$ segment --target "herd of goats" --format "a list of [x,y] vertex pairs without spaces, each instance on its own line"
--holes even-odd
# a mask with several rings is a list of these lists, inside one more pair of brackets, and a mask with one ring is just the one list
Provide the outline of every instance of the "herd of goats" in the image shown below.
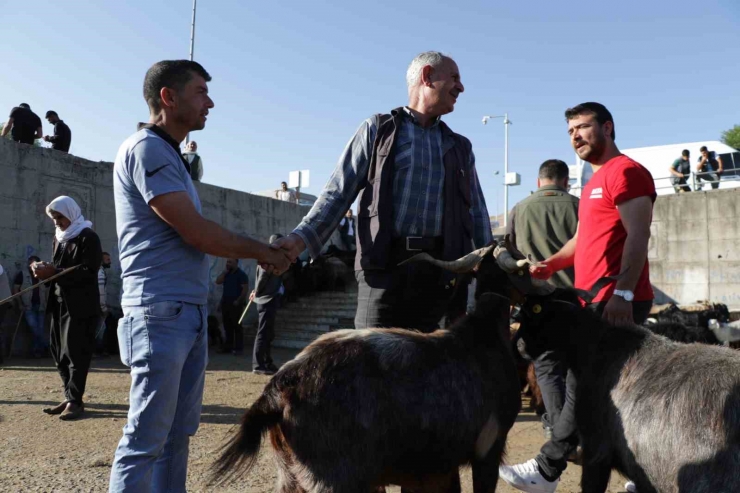
[[[533,359],[547,350],[561,350],[578,379],[576,417],[582,451],[582,492],[605,492],[613,469],[634,481],[639,492],[711,493],[740,491],[740,352],[691,336],[697,332],[680,319],[653,322],[652,326],[613,326],[581,305],[614,278],[604,278],[589,292],[556,288],[529,276],[528,261],[507,242],[480,249],[456,261],[441,261],[422,253],[407,261],[427,261],[457,273],[470,273],[477,278],[475,310],[449,328],[426,334],[400,329],[339,330],[321,336],[280,369],[242,419],[240,429],[225,446],[214,467],[214,482],[222,482],[245,473],[255,464],[263,436],[268,434],[278,469],[277,493],[378,493],[391,483],[416,492],[446,492],[459,481],[459,467],[471,465],[474,493],[495,492],[507,437],[521,408],[521,386],[517,366],[518,351]],[[520,307],[519,344],[513,345],[509,327],[511,306]]]

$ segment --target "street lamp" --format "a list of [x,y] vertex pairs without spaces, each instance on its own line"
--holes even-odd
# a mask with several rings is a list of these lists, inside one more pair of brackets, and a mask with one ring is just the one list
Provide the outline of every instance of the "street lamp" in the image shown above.
[[505,228],[507,226],[508,214],[508,181],[509,177],[508,170],[508,134],[509,126],[512,122],[508,118],[508,113],[504,113],[504,115],[490,116],[484,116],[482,120],[483,125],[487,124],[488,120],[498,118],[503,118],[503,122],[505,127],[505,141],[504,170],[504,216],[503,220]]
[[[196,4],[197,0],[193,0],[192,18],[191,25],[190,53],[189,59],[193,62],[194,50],[194,41],[195,31],[196,9]],[[186,136],[185,144],[189,143],[189,132]]]

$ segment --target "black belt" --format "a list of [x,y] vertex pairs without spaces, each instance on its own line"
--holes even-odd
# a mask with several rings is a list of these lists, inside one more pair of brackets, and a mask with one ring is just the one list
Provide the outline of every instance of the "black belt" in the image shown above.
[[434,237],[406,236],[408,237],[393,238],[393,249],[407,252],[440,251],[444,249],[444,240],[442,236]]

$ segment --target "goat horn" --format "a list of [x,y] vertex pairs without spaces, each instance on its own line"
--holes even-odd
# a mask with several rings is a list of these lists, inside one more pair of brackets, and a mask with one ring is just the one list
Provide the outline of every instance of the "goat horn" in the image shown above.
[[442,268],[455,273],[464,273],[472,271],[481,261],[481,260],[495,248],[495,244],[476,250],[454,261],[445,261],[436,259],[427,253],[420,253],[400,263],[399,266],[409,263],[416,262],[425,261]]
[[506,233],[504,241],[504,246],[511,255],[515,260],[526,260],[525,255],[518,250],[515,244],[511,242],[510,235]]
[[[515,260],[510,252],[504,246],[498,246],[493,253],[499,266],[506,272],[510,274],[517,272],[521,272],[524,267],[530,264],[534,264],[533,260],[524,258]],[[549,295],[557,288],[548,282],[537,279],[528,276],[522,279],[524,282],[524,286],[520,285],[526,292],[533,288],[534,294],[543,295]]]

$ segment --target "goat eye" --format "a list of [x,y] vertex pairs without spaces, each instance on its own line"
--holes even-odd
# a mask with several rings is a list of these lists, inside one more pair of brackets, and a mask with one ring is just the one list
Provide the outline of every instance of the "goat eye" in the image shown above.
[[533,313],[538,314],[542,311],[542,309],[541,305],[537,304],[538,305],[534,305],[532,309]]

